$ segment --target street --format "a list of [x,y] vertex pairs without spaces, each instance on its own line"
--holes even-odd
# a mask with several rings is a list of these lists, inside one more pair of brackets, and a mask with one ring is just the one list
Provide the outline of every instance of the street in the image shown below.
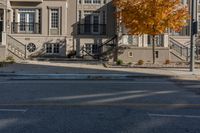
[[170,133],[200,133],[200,95],[193,90],[200,88],[200,83],[190,84],[181,84],[165,79],[138,78],[134,80],[80,80],[0,80],[0,132],[5,133]]

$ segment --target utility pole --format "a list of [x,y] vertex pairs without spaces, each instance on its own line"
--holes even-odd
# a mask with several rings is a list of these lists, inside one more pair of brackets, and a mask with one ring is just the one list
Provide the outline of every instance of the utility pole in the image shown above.
[[197,24],[196,15],[197,9],[196,11],[197,1],[195,0],[191,0],[191,4],[190,2],[191,6],[190,5],[191,9],[191,17],[190,21],[191,29],[190,35],[191,33],[191,40],[190,55],[190,71],[193,72],[195,68],[195,34],[197,34]]

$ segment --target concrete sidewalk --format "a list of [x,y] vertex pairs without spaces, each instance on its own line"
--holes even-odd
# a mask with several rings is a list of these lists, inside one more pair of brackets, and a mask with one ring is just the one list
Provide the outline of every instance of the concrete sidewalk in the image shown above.
[[0,78],[19,79],[133,79],[137,77],[138,78],[149,78],[154,77],[159,78],[163,78],[163,77],[167,78],[171,77],[172,78],[188,80],[199,80],[200,78],[200,71],[199,69],[194,72],[189,72],[189,69],[185,69],[165,68],[105,68],[102,64],[94,63],[80,63],[58,62],[54,62],[34,61],[28,61],[24,63],[10,65],[6,67],[0,68]]

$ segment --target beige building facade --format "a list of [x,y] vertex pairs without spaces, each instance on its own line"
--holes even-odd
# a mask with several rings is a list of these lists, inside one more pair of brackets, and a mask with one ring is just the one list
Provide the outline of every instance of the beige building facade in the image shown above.
[[[0,47],[1,51],[6,51],[0,54],[1,57],[12,56],[21,59],[29,59],[41,57],[55,58],[74,58],[105,59],[114,58],[114,51],[120,47],[125,47],[122,52],[118,54],[118,57],[126,62],[135,62],[140,59],[147,61],[151,60],[152,54],[150,51],[152,44],[151,35],[136,36],[128,35],[123,26],[118,25],[114,15],[116,9],[113,5],[111,0],[0,0]],[[185,44],[188,40],[183,43],[178,40],[182,40],[173,36],[182,35],[184,39],[188,37],[188,27],[182,33],[164,34],[157,37],[157,46],[156,53],[157,61],[161,62],[168,59],[179,60],[184,60],[188,57]],[[187,57],[181,57],[186,55]]]

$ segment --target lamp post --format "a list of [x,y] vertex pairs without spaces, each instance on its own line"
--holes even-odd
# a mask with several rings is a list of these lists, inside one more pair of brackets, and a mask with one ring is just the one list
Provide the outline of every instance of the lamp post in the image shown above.
[[190,71],[193,72],[195,68],[195,36],[197,33],[197,27],[196,12],[197,12],[196,9],[197,5],[197,1],[195,0],[191,0],[191,7],[190,5],[191,9],[191,17],[190,21],[191,29],[190,36],[191,34],[191,40],[190,55]]

